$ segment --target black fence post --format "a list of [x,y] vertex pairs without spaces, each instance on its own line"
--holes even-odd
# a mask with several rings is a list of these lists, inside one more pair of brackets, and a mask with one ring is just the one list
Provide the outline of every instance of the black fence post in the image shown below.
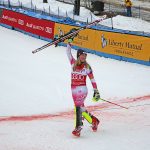
[[59,16],[59,6],[58,8],[58,18]]
[[109,13],[110,11],[110,2],[109,4]]
[[93,17],[92,19],[92,13],[90,13],[91,19],[91,23],[92,21]]
[[43,14],[45,14],[45,8],[43,6]]
[[21,1],[20,6],[21,4],[21,10],[23,8],[22,3]]
[[31,11],[32,9],[32,0],[31,1]]
[[113,28],[113,18],[111,16],[111,20],[112,30]]
[[35,6],[35,13],[37,9],[36,6],[35,4]]
[[73,21],[74,19],[74,12],[73,14]]
[[141,17],[140,10],[140,5],[139,8],[139,19]]
[[21,2],[18,0],[19,7],[21,7]]
[[8,6],[10,9],[11,4],[10,6],[10,0],[8,0]]

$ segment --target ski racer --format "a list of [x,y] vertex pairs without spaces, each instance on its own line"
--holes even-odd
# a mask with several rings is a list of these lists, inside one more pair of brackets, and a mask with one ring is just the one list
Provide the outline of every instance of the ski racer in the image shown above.
[[84,105],[84,102],[86,98],[88,93],[86,83],[86,77],[88,76],[90,80],[94,90],[93,100],[97,101],[100,99],[100,95],[98,89],[97,90],[97,85],[94,78],[92,69],[90,65],[88,64],[86,60],[87,54],[86,52],[80,49],[77,52],[77,59],[74,58],[71,52],[71,42],[73,41],[73,37],[68,40],[67,49],[67,55],[69,59],[69,61],[71,65],[72,70],[71,75],[71,85],[72,97],[74,102],[75,108],[75,128],[72,132],[73,135],[79,137],[82,129],[83,123],[82,121],[84,117],[92,126],[92,129],[94,132],[97,131],[98,126],[100,121],[97,118],[87,111]]

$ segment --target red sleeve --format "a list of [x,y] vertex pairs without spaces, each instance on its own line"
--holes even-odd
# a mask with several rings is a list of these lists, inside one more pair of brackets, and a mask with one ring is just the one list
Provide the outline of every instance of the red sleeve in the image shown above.
[[95,80],[94,77],[91,67],[89,66],[88,76],[90,80],[93,87],[93,89],[97,89],[97,85]]

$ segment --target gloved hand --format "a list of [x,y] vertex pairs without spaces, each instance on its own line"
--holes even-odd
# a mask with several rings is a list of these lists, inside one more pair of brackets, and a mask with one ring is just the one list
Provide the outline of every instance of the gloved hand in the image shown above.
[[98,90],[96,89],[94,90],[93,99],[92,100],[96,102],[100,100],[100,94]]
[[[72,43],[74,39],[78,34],[78,33],[75,34],[71,36],[73,37],[68,38],[68,43]],[[66,35],[71,33],[77,30],[76,28],[72,28]]]
[[68,38],[68,43],[72,43],[73,41],[73,39],[71,37],[69,40]]

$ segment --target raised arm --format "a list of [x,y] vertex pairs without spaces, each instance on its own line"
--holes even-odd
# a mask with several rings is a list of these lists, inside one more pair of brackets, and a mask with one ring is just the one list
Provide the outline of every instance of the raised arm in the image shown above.
[[68,43],[67,46],[67,54],[69,61],[71,65],[75,63],[75,60],[73,56],[72,57],[71,48],[71,44]]

